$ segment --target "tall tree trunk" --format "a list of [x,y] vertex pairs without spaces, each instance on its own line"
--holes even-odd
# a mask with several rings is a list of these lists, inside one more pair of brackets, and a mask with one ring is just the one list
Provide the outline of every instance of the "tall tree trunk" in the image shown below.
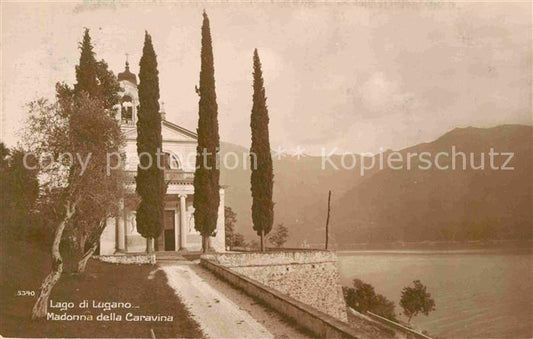
[[68,202],[66,208],[66,213],[63,219],[58,226],[55,233],[51,251],[52,259],[52,272],[46,277],[41,285],[40,292],[32,310],[32,320],[43,318],[46,316],[49,297],[54,286],[60,278],[63,271],[63,263],[60,251],[60,244],[63,232],[67,223],[68,223],[74,214],[76,207],[76,203],[72,203]]
[[202,253],[205,254],[207,253],[209,245],[209,237],[204,235],[202,235]]
[[96,250],[98,244],[96,243],[94,243],[90,249],[86,252],[78,262],[77,264],[76,271],[78,273],[83,273],[85,272],[87,263],[90,258],[94,253]]
[[262,230],[260,236],[260,251],[263,252],[265,251],[265,241],[264,230]]
[[96,250],[98,246],[98,242],[102,233],[105,228],[106,224],[106,219],[104,218],[100,223],[98,227],[93,231],[93,233],[86,237],[83,243],[82,251],[85,247],[85,244],[89,241],[90,246],[89,250],[82,254],[81,259],[77,262],[76,273],[84,273],[86,269],[86,265],[91,256],[93,255]]
[[146,253],[150,254],[154,252],[153,243],[153,238],[146,238]]
[[86,236],[84,231],[80,229],[79,231],[78,229],[78,237],[79,241],[78,244],[79,254],[82,258],[85,254],[85,247],[87,239],[87,236]]

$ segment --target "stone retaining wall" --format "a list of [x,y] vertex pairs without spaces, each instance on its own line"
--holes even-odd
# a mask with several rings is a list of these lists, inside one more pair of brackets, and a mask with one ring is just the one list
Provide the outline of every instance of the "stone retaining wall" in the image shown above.
[[318,250],[288,250],[262,253],[258,252],[240,253],[222,253],[208,255],[206,258],[235,272],[255,280],[305,304],[309,305],[341,321],[347,322],[346,305],[343,297],[342,288],[339,282],[339,274],[337,266],[337,258],[334,252]]
[[323,338],[357,338],[365,336],[356,329],[351,327],[335,318],[265,285],[210,260],[213,256],[202,256],[201,260],[201,264],[221,278],[227,281],[251,296],[260,300],[278,312],[290,319],[292,323],[299,325],[311,332],[315,336]]
[[152,264],[152,265],[156,263],[156,258],[155,254],[150,255],[144,254],[124,254],[122,255],[107,255],[93,256],[97,259],[103,262],[119,264]]

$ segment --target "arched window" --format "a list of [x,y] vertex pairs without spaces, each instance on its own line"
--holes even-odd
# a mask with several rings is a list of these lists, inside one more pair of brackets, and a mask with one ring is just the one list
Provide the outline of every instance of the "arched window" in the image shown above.
[[129,95],[125,95],[122,97],[121,108],[121,117],[123,121],[132,121],[133,117],[133,104],[132,99]]
[[181,169],[181,166],[178,158],[176,155],[166,152],[164,154],[164,168],[167,169]]

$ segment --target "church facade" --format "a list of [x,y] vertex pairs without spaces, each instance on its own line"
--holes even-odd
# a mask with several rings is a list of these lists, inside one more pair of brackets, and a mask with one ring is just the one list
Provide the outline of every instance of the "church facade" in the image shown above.
[[[167,120],[163,106],[160,113],[162,120],[162,144],[164,175],[167,188],[165,199],[164,226],[160,236],[154,240],[154,247],[156,251],[194,251],[201,250],[201,234],[194,229],[194,210],[193,206],[194,192],[193,183],[196,157],[197,137],[195,133]],[[117,116],[126,140],[125,151],[126,156],[124,169],[128,178],[127,189],[132,195],[135,191],[135,178],[138,162],[137,147],[136,143],[137,133],[137,113],[139,102],[136,75],[130,72],[128,62],[124,72],[118,74],[118,79],[122,88],[120,104],[116,106]],[[107,255],[144,252],[146,248],[146,240],[137,232],[136,225],[135,207],[129,202],[133,199],[126,197],[124,201],[119,201],[122,209],[119,217],[108,219],[106,227],[100,239],[100,255]],[[211,238],[210,246],[218,252],[225,250],[224,212],[224,188],[221,187],[216,236]]]

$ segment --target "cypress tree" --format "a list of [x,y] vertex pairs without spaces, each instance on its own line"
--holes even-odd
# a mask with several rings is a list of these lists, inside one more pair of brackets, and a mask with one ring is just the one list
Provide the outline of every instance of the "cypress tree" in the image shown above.
[[146,31],[142,57],[140,61],[139,84],[138,89],[140,106],[139,107],[137,127],[137,148],[140,162],[137,170],[136,183],[136,190],[141,199],[136,215],[137,229],[140,234],[147,239],[147,252],[153,252],[152,240],[159,236],[163,227],[164,197],[166,190],[163,170],[159,168],[157,154],[162,150],[161,120],[159,109],[159,85],[156,55],[152,43],[151,37]]
[[[82,40],[79,46],[81,52],[80,55],[79,64],[75,66],[76,82],[73,88],[65,83],[56,83],[56,97],[62,105],[70,105],[84,100],[86,96],[95,103],[102,104],[107,114],[114,116],[113,106],[119,101],[119,97],[120,85],[112,71],[108,69],[108,65],[103,59],[97,62],[88,28],[85,28]],[[89,237],[97,239],[91,242],[95,244],[100,234],[98,225],[100,222],[96,216],[95,210],[91,207],[98,204],[92,196],[84,195],[80,201],[79,206],[84,206],[84,208],[80,208],[72,218],[72,226],[67,228],[64,233],[64,240],[70,243],[71,248],[77,248],[82,254],[85,253],[85,245],[89,245],[91,241],[87,242],[88,237],[87,232],[95,232]],[[108,176],[101,182],[106,182],[112,179]],[[105,206],[104,211],[109,211],[109,206]],[[69,178],[69,185],[73,180],[75,178]],[[96,161],[93,156],[90,161]],[[99,118],[95,116],[95,123]],[[73,121],[71,116],[69,124]],[[64,110],[74,112],[76,110]],[[70,126],[74,130],[76,126]]]
[[84,32],[83,40],[80,44],[81,51],[79,64],[75,67],[77,83],[74,86],[74,91],[66,84],[60,83],[56,86],[58,97],[64,97],[73,94],[79,95],[84,92],[92,99],[102,100],[105,109],[110,110],[119,102],[121,87],[114,73],[108,68],[108,64],[104,60],[96,61],[96,59],[88,29],[86,28]]
[[[274,213],[274,204],[272,200],[273,192],[273,168],[270,149],[269,132],[268,127],[269,119],[260,59],[256,48],[254,49],[253,66],[254,70],[253,75],[253,105],[251,113],[251,131],[252,139],[250,152],[251,156],[252,171],[251,175],[252,211],[253,228],[260,237],[261,241],[261,251],[265,251],[265,235],[271,231],[273,223]],[[256,166],[254,166],[254,160],[256,160]]]
[[97,77],[97,64],[93,50],[93,46],[92,46],[88,28],[86,28],[82,42],[80,45],[81,52],[79,64],[76,67],[76,80],[77,82],[74,86],[74,90],[77,95],[85,91],[89,97],[94,98],[99,97],[99,91]]
[[202,234],[202,249],[205,254],[209,245],[209,237],[214,236],[216,229],[220,199],[219,190],[219,181],[220,173],[218,165],[219,136],[214,71],[214,65],[211,36],[208,16],[204,11],[203,16],[201,50],[201,65],[199,89],[197,91],[200,96],[199,105],[199,116],[197,132],[198,138],[195,175],[194,180],[194,207],[195,229]]

